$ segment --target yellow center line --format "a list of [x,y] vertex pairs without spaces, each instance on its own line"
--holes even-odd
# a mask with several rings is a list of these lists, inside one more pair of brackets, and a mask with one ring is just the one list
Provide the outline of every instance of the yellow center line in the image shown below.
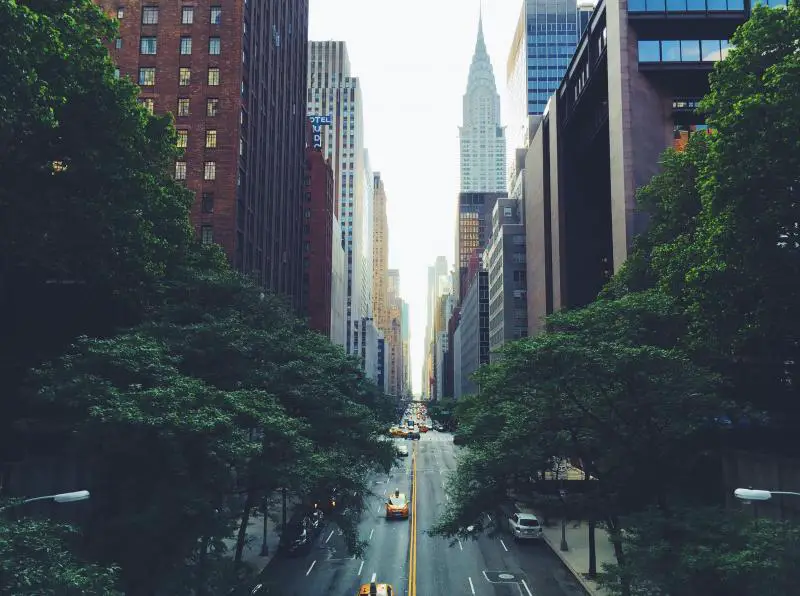
[[409,555],[409,575],[408,596],[416,596],[416,559],[417,533],[416,514],[417,510],[416,506],[417,500],[416,474],[417,468],[416,464],[417,448],[417,444],[414,444],[412,459],[412,467],[411,490],[412,494],[411,505],[410,538]]

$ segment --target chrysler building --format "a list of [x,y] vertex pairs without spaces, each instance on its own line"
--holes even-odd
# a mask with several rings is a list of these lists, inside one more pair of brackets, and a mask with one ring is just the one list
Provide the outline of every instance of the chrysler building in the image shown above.
[[505,131],[501,124],[500,100],[491,63],[484,40],[481,15],[479,19],[477,40],[470,68],[466,93],[463,97],[463,122],[459,129],[460,151],[461,192],[506,192],[506,148]]

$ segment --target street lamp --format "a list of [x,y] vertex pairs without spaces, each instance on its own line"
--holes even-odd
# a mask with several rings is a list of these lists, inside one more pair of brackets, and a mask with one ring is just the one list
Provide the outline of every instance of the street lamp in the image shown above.
[[741,488],[737,488],[734,492],[734,496],[739,499],[746,502],[755,501],[766,501],[771,499],[773,495],[787,495],[800,497],[800,492],[780,491],[773,491],[757,489]]
[[68,503],[86,500],[90,498],[90,492],[87,490],[82,490],[71,492],[54,494],[31,498],[0,508],[0,512],[17,506],[39,501],[51,500],[57,503]]

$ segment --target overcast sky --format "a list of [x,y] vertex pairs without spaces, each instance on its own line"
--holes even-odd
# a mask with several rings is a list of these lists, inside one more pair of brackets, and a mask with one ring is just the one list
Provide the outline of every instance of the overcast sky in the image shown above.
[[[459,160],[458,127],[461,121],[462,100],[477,33],[479,0],[310,0],[310,40],[342,40],[347,43],[353,75],[360,77],[364,100],[365,143],[373,170],[381,172],[388,198],[389,242],[389,266],[400,270],[402,296],[409,303],[413,384],[415,395],[420,393],[426,319],[427,267],[439,255],[445,255],[452,268],[457,195],[459,190]],[[483,9],[484,34],[501,98],[505,94],[506,63],[512,38],[523,0],[490,0]]]

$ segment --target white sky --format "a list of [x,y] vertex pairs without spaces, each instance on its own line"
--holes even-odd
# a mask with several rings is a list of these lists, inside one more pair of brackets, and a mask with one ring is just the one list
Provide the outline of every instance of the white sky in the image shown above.
[[[310,40],[342,40],[347,43],[353,75],[360,78],[364,101],[365,142],[373,171],[380,171],[388,195],[389,245],[389,266],[400,270],[401,294],[409,304],[413,393],[420,394],[426,319],[427,269],[438,255],[445,255],[452,268],[457,195],[459,190],[459,160],[458,127],[461,121],[462,100],[477,33],[479,0],[310,0]],[[505,91],[506,61],[523,0],[487,0],[483,10],[484,33],[501,98]]]

